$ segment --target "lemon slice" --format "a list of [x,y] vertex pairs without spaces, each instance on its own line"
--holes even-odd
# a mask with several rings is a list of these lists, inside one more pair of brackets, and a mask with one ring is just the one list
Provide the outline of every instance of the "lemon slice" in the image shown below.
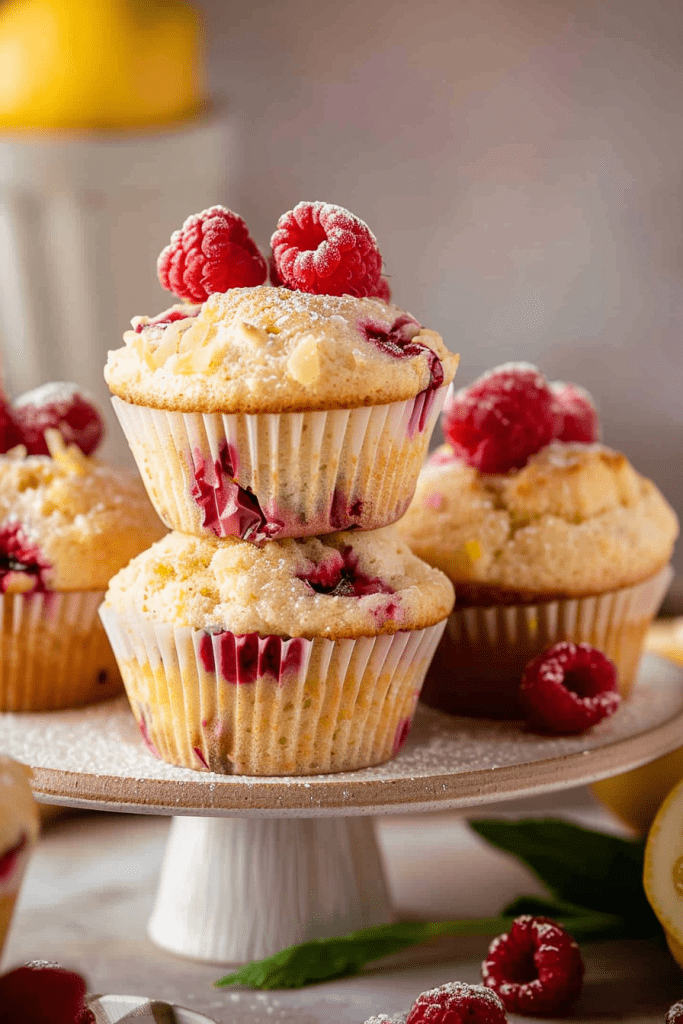
[[646,896],[664,930],[670,950],[678,964],[683,968],[683,782],[680,782],[669,794],[659,809],[649,833],[646,845],[643,881]]

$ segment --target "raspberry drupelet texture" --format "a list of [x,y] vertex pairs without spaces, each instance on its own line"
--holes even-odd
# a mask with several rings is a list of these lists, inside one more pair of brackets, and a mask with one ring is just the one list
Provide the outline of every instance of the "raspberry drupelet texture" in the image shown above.
[[15,400],[13,412],[16,423],[21,434],[21,441],[25,446],[29,455],[50,455],[45,436],[46,429],[55,429],[60,432],[66,445],[76,444],[85,455],[92,455],[100,444],[104,435],[104,422],[92,399],[80,390],[76,384],[68,382],[51,382],[26,393]]
[[506,1024],[507,1018],[503,1001],[489,988],[479,985],[472,985],[460,982],[452,982],[422,993],[414,1003],[407,1017],[406,1024]]
[[525,363],[510,363],[497,367],[474,382],[471,386],[452,395],[446,402],[443,418],[443,430],[456,455],[483,473],[502,473],[524,466],[529,458],[552,440],[554,432],[553,396],[549,386],[536,367]]
[[665,1019],[665,1024],[683,1024],[683,1001],[678,1001],[668,1009]]
[[593,401],[589,393],[578,385],[557,381],[550,384],[553,401],[553,411],[555,416],[554,439],[564,442],[574,442],[593,443],[599,440],[600,433],[598,415]]
[[615,666],[604,654],[588,645],[563,641],[556,644],[531,661],[525,669],[520,687],[520,702],[525,712],[527,725],[533,730],[558,734],[578,734],[593,726],[616,711],[621,701]]
[[385,295],[388,289],[381,281],[382,258],[375,237],[364,222],[344,208],[324,202],[301,202],[292,210],[281,216],[271,240],[272,251],[271,282],[283,284],[290,289],[317,294],[341,295],[348,294],[358,297]]
[[232,288],[256,286],[263,283],[267,276],[266,262],[251,237],[244,221],[239,215],[222,206],[214,206],[188,218],[181,229],[172,235],[170,244],[160,254],[157,265],[158,274],[161,285],[188,303],[203,303],[210,294],[227,291]]
[[525,915],[516,919],[508,932],[493,940],[482,966],[482,978],[486,986],[496,992],[509,1012],[531,1016],[562,1015],[569,1011],[580,995],[583,980],[584,968],[578,945],[561,926],[546,918]]

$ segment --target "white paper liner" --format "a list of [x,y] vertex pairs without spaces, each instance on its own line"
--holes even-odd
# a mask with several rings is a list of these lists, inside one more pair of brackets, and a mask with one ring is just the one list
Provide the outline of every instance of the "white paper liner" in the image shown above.
[[[172,764],[224,774],[257,775],[301,775],[351,770],[381,763],[396,753],[407,736],[424,676],[446,621],[427,628],[368,638],[333,640],[282,640],[281,667],[295,643],[298,656],[276,674],[269,670],[248,682],[230,682],[207,661],[207,643],[213,648],[213,664],[219,664],[223,636],[238,644],[245,638],[148,621],[132,614],[124,617],[105,605],[99,611],[115,653],[134,714],[148,747],[155,755]],[[267,637],[255,639],[261,659],[267,645],[280,638]]]
[[[267,538],[323,534],[352,527],[370,531],[393,522],[403,515],[412,497],[420,469],[448,388],[442,387],[407,401],[347,410],[273,414],[210,414],[171,412],[132,405],[115,397],[112,402],[151,500],[165,525],[194,535],[239,536],[258,542]],[[239,514],[238,505],[252,502],[255,495],[264,514],[260,523],[258,513]],[[204,506],[197,503],[198,473],[205,488]],[[233,480],[243,489],[240,497]]]
[[0,609],[2,625],[2,647],[0,651],[0,712],[49,711],[74,707],[106,699],[121,691],[122,685],[116,660],[96,614],[105,592],[99,591],[41,592],[26,594],[0,594]]
[[673,576],[672,568],[668,566],[651,577],[633,586],[590,597],[527,604],[476,607],[455,607],[426,678],[421,699],[430,706],[456,714],[514,718],[520,716],[517,695],[522,673],[527,663],[547,648],[562,640],[587,643],[606,654],[616,664],[621,695],[627,698],[633,686],[647,630],[665,595]]

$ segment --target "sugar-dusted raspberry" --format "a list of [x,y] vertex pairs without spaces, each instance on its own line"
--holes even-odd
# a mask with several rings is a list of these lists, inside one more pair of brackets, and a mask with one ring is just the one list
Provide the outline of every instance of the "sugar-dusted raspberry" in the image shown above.
[[160,254],[157,265],[158,275],[162,286],[187,302],[200,303],[206,300],[210,294],[227,291],[232,288],[262,285],[267,276],[266,262],[249,234],[248,228],[240,216],[223,206],[214,206],[188,218],[180,229],[172,234],[170,243]]
[[458,982],[452,982],[422,993],[415,1001],[408,1015],[406,1024],[506,1024],[507,1018],[503,1002],[490,988]]
[[554,645],[531,661],[525,668],[519,692],[520,703],[525,712],[527,725],[534,730],[559,734],[578,734],[593,726],[616,711],[621,701],[615,666],[604,654],[588,645],[563,641]]
[[0,394],[0,453],[4,453],[24,441],[12,409],[4,396]]
[[550,383],[553,399],[553,410],[555,418],[554,436],[558,441],[592,443],[598,441],[600,432],[597,410],[590,394],[578,385],[558,381]]
[[443,430],[456,455],[472,466],[485,473],[502,473],[524,466],[529,458],[553,439],[554,424],[552,391],[539,370],[528,363],[509,363],[498,367],[481,377],[467,388],[457,392],[447,399],[443,417]]
[[60,432],[66,444],[75,444],[87,455],[91,455],[98,447],[104,434],[104,422],[92,399],[75,384],[67,382],[51,382],[24,394],[15,401],[13,412],[28,454],[47,455],[49,451],[45,438],[45,430],[52,428]]
[[562,926],[546,918],[526,915],[515,919],[509,931],[493,939],[482,967],[482,978],[485,985],[496,992],[509,1012],[533,1016],[560,1015],[566,1013],[579,997],[582,987],[584,968],[579,947]]
[[0,1024],[87,1024],[95,1018],[85,1005],[86,983],[79,974],[63,969],[52,963],[37,961],[14,970],[0,977]]
[[683,1024],[683,1001],[678,1001],[668,1009],[665,1019],[665,1024]]
[[290,289],[317,294],[341,295],[346,294],[362,297],[377,295],[380,289],[382,260],[375,237],[364,222],[344,208],[324,202],[300,202],[294,209],[281,216],[271,240],[274,267],[279,280]]
[[388,303],[391,301],[391,291],[388,280],[384,276],[380,277],[378,286],[374,296]]

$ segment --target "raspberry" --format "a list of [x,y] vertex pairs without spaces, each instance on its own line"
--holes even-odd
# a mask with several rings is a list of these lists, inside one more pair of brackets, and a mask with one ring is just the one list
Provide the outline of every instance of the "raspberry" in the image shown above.
[[672,1005],[668,1010],[665,1019],[665,1024],[683,1024],[683,1001],[679,1001]]
[[453,982],[422,993],[416,1000],[408,1015],[406,1024],[506,1024],[507,1017],[503,1003],[499,997],[487,987],[458,982]]
[[144,329],[158,327],[164,328],[172,323],[182,320],[197,316],[200,310],[200,306],[187,306],[183,309],[173,307],[164,311],[153,318],[145,320],[141,318],[135,322],[134,331],[141,334]]
[[502,473],[524,466],[529,458],[552,440],[555,425],[552,392],[538,368],[526,363],[509,363],[498,367],[481,377],[468,388],[449,396],[444,409],[443,430],[456,455],[483,473]]
[[305,582],[314,592],[334,596],[346,596],[361,597],[379,593],[394,594],[393,588],[378,577],[369,577],[358,569],[358,557],[349,544],[339,552],[335,552],[326,560],[314,566],[304,574],[297,577]]
[[564,442],[576,442],[593,443],[599,439],[599,422],[596,408],[589,393],[577,385],[557,381],[550,384],[553,398],[553,410],[555,417],[554,438]]
[[559,1015],[567,1012],[580,995],[583,979],[584,967],[578,945],[561,926],[546,918],[526,915],[515,919],[509,931],[495,938],[482,965],[482,978],[485,985],[496,992],[509,1012],[533,1016]]
[[45,576],[51,567],[38,547],[29,540],[20,524],[15,522],[0,527],[0,593],[5,593],[15,574],[20,573],[30,586],[24,588],[24,591],[44,592],[46,588]]
[[85,1005],[86,984],[80,975],[49,963],[37,961],[14,970],[0,977],[0,1024],[84,1024],[95,1019]]
[[380,277],[379,283],[374,297],[376,297],[387,303],[391,302],[391,290],[388,282],[385,277]]
[[364,222],[342,207],[322,202],[301,202],[292,210],[281,216],[271,240],[274,268],[278,278],[286,287],[308,293],[335,295],[351,294],[358,297],[375,296],[381,288],[381,270],[382,260],[375,237]]
[[12,410],[4,396],[0,395],[0,453],[4,453],[24,441]]
[[87,455],[92,454],[99,445],[104,434],[104,421],[91,399],[74,384],[65,382],[53,382],[41,386],[19,397],[14,404],[14,416],[22,435],[22,440],[29,454],[46,456],[49,452],[45,439],[45,431],[50,428],[57,429],[61,434],[66,444],[75,444]]
[[160,254],[157,265],[158,274],[161,285],[188,303],[202,303],[210,294],[235,288],[260,285],[266,280],[267,272],[266,262],[249,234],[246,224],[238,215],[222,206],[214,206],[187,219],[180,230],[173,233],[170,244]]
[[519,692],[520,703],[526,714],[527,726],[538,731],[560,734],[578,734],[593,726],[616,711],[621,701],[614,664],[602,653],[588,645],[562,641],[535,658],[525,668]]

